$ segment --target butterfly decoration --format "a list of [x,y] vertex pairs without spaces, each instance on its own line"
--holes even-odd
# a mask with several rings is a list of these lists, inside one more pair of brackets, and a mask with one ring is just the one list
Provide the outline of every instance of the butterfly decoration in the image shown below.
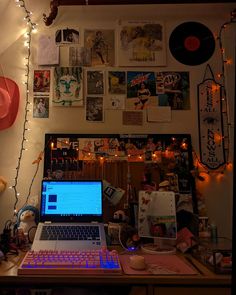
[[151,200],[144,197],[142,197],[142,205],[147,205],[150,201]]

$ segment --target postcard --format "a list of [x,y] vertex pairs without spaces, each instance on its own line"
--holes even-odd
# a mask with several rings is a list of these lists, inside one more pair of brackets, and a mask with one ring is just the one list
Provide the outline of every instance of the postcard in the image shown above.
[[86,120],[92,122],[103,122],[104,120],[104,114],[103,101],[103,97],[87,97],[86,100]]
[[34,70],[33,90],[33,92],[41,92],[45,93],[46,92],[50,92],[50,70]]
[[122,116],[123,125],[136,125],[140,126],[143,125],[143,113],[140,111],[123,111]]
[[125,109],[125,102],[126,96],[122,95],[108,95],[107,97],[106,104],[106,108],[112,110],[120,110]]
[[33,101],[33,118],[49,118],[49,96],[34,96]]

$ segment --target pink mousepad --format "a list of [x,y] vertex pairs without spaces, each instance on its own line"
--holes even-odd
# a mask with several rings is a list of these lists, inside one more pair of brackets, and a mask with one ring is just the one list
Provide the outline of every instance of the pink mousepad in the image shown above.
[[121,255],[119,256],[122,267],[125,274],[136,275],[134,274],[141,275],[194,275],[199,273],[191,267],[179,257],[175,255],[171,255],[165,254],[157,255],[143,254],[139,255],[145,257],[146,269],[142,270],[136,270],[130,267],[129,259],[131,255]]

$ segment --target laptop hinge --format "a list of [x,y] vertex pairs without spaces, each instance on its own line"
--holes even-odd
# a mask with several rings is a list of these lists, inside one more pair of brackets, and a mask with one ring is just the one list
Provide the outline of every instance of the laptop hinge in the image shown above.
[[46,221],[43,223],[47,224],[51,224],[53,222],[49,221]]

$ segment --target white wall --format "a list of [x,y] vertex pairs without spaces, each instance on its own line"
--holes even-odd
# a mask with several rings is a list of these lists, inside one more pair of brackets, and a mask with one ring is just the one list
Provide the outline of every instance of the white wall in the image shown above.
[[[115,28],[118,20],[160,20],[165,22],[167,46],[167,67],[158,67],[153,70],[190,71],[190,97],[191,109],[183,111],[172,111],[172,119],[170,123],[144,123],[142,127],[130,126],[122,126],[121,111],[105,111],[105,123],[90,123],[85,121],[85,108],[76,108],[50,107],[50,119],[36,119],[29,115],[28,127],[32,130],[26,133],[28,141],[27,146],[29,150],[23,153],[18,182],[18,190],[20,194],[18,208],[24,203],[36,167],[32,162],[43,148],[44,142],[44,136],[45,132],[78,133],[190,133],[192,137],[192,144],[198,154],[198,149],[197,84],[202,81],[207,62],[198,66],[186,66],[176,61],[172,56],[168,48],[168,39],[173,29],[179,24],[186,21],[197,21],[206,25],[217,36],[221,25],[230,19],[230,13],[235,7],[231,4],[209,4],[169,5],[89,6],[60,7],[57,18],[50,27],[46,27],[42,20],[42,13],[49,14],[49,0],[25,1],[27,8],[33,12],[32,20],[38,24],[38,33],[51,33],[60,28],[74,26],[81,29],[99,26],[105,28]],[[0,62],[4,75],[16,81],[20,87],[21,99],[18,116],[13,126],[0,132],[0,174],[7,179],[9,186],[13,184],[16,173],[16,168],[20,150],[20,145],[23,129],[25,101],[25,86],[21,83],[25,70],[23,63],[23,58],[26,54],[23,35],[25,26],[23,10],[15,6],[14,1],[2,0],[0,7],[0,16],[8,14],[10,23],[6,21],[6,16],[0,19],[1,30],[0,35]],[[209,181],[197,182],[197,187],[205,198],[209,218],[217,224],[219,235],[230,237],[232,229],[232,171],[227,170],[220,180],[214,175],[210,174]],[[13,216],[14,192],[8,188],[0,197],[0,230],[4,225],[5,221]],[[234,79],[234,67],[227,67],[226,77],[228,98],[231,122],[233,123]],[[233,57],[235,42],[235,33],[232,26],[226,34],[225,42],[227,50]],[[214,73],[221,72],[221,64],[218,43],[215,52],[208,62],[210,63]],[[30,70],[37,68],[36,60],[37,46],[37,34],[33,38]],[[40,193],[40,181],[42,177],[42,162],[39,171],[32,188],[32,196]],[[230,154],[231,162],[233,149],[231,147]],[[230,130],[233,135],[233,124]],[[32,99],[32,91],[30,91],[30,99]]]

